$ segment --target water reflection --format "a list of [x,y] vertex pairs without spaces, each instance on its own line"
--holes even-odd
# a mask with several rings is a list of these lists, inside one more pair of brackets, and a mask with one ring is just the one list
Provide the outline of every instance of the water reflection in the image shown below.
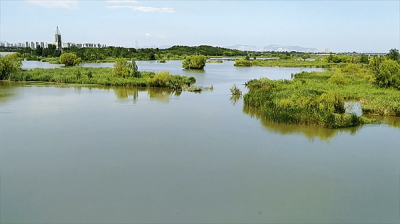
[[395,127],[400,128],[400,117],[390,116],[367,116],[367,117],[375,119],[379,122],[381,122],[386,124],[392,127]]
[[243,107],[243,112],[251,116],[251,117],[255,117],[260,120],[262,125],[270,132],[278,133],[283,135],[292,134],[301,134],[305,136],[311,140],[315,139],[317,137],[322,140],[328,141],[338,134],[342,132],[346,132],[354,135],[362,126],[348,128],[334,129],[329,129],[318,126],[301,125],[287,124],[283,124],[272,122],[267,120],[258,109],[246,106]]
[[112,88],[116,95],[118,99],[124,99],[132,97],[135,104],[139,96],[139,92],[146,92],[150,99],[155,99],[160,102],[167,103],[169,103],[170,96],[172,95],[179,96],[181,93],[181,91],[177,91],[166,88],[144,87],[119,87],[115,88]]
[[0,104],[2,104],[6,102],[11,99],[12,99],[17,96],[17,91],[15,91],[15,86],[17,85],[11,82],[4,81],[0,81]]
[[230,101],[231,101],[233,105],[237,105],[235,104],[243,97],[240,95],[233,95],[230,97]]

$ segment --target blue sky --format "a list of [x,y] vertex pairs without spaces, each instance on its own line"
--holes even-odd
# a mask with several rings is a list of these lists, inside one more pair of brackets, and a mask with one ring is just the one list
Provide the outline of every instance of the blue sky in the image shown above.
[[43,41],[52,42],[55,28],[58,24],[62,34],[63,42],[89,42],[117,46],[135,47],[138,39],[139,46],[184,45],[194,46],[198,45],[229,46],[239,44],[265,46],[272,44],[293,45],[305,47],[314,47],[321,51],[329,47],[333,52],[352,51],[362,52],[364,51],[387,52],[392,48],[399,48],[400,16],[400,10],[399,1],[176,1],[110,1],[37,1],[29,0],[9,1],[1,0],[0,41],[16,42],[33,41]]

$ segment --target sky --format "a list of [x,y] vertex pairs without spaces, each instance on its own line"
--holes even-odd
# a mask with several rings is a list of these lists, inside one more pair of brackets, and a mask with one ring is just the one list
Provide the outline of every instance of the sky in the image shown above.
[[32,41],[53,42],[55,27],[59,25],[63,42],[84,42],[105,44],[111,46],[136,47],[136,40],[139,47],[147,46],[180,45],[196,46],[201,45],[224,46],[243,45],[267,46],[272,44],[297,46],[314,48],[323,51],[327,48],[334,52],[387,52],[393,48],[400,48],[400,5],[398,0],[394,1],[276,1],[219,1],[161,0],[157,1],[139,0],[105,0],[101,1],[89,0],[60,1],[0,0],[0,41],[7,41],[13,43]]

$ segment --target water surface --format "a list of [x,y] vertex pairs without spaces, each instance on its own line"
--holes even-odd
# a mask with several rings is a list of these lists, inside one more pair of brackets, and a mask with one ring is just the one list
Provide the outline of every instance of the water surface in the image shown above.
[[247,223],[396,223],[399,216],[399,155],[400,135],[399,120],[387,119],[388,124],[367,125],[357,128],[332,130],[309,126],[281,125],[267,122],[253,109],[244,107],[241,98],[234,105],[230,99],[229,88],[235,83],[244,90],[242,84],[250,79],[266,76],[272,79],[290,78],[291,73],[319,69],[277,68],[237,68],[227,62],[220,64],[207,64],[205,71],[182,71],[179,61],[169,61],[165,64],[138,62],[140,70],[162,71],[167,70],[173,74],[194,75],[201,86],[214,85],[214,90],[201,93],[177,92],[159,88],[121,88],[6,84],[0,84],[0,129],[1,223]]

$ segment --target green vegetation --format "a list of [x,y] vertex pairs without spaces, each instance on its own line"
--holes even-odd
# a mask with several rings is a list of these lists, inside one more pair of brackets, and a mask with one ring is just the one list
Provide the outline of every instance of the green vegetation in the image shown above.
[[234,84],[230,89],[230,90],[232,94],[232,95],[237,96],[235,95],[240,95],[238,96],[242,95],[242,91],[238,88],[236,84]]
[[[335,71],[313,72],[310,73],[304,72],[296,74],[294,80],[270,80],[266,78],[257,79],[249,81],[246,85],[250,90],[244,97],[245,105],[259,109],[267,119],[273,122],[295,124],[307,124],[318,125],[330,128],[336,128],[356,126],[360,124],[369,123],[374,121],[363,116],[358,117],[353,114],[348,114],[344,113],[344,101],[360,101],[362,106],[362,110],[365,115],[385,115],[400,116],[400,92],[397,85],[382,85],[379,74],[391,74],[383,78],[391,77],[392,83],[398,83],[400,80],[398,67],[398,63],[389,59],[385,59],[377,66],[375,60],[371,60],[369,69],[359,64],[349,64],[341,69],[337,68]],[[383,82],[387,84],[390,82]]]
[[183,62],[182,63],[182,67],[185,69],[203,69],[205,66],[207,58],[203,55],[196,55],[192,56],[187,56]]
[[3,56],[0,56],[0,80],[4,80],[10,78],[8,77],[20,71],[22,64],[21,60],[18,56],[20,55],[17,53],[15,53],[15,54]]
[[375,57],[370,61],[371,63],[371,69],[374,74],[376,78],[376,80],[379,86],[384,87],[394,87],[400,89],[400,66],[397,61],[394,61],[390,59],[383,59],[380,57]]
[[[301,134],[305,136],[311,140],[318,138],[324,141],[328,141],[338,134],[340,133],[347,132],[353,135],[361,128],[361,126],[345,128],[337,129],[329,129],[321,126],[311,125],[295,125],[273,122],[267,119],[266,118],[261,111],[253,107],[244,106],[243,111],[244,113],[256,118],[259,119],[264,128],[271,132],[282,134],[282,135]],[[384,118],[389,118],[388,116]]]
[[400,62],[400,57],[399,50],[397,49],[391,49],[387,55],[387,58],[394,61]]
[[165,87],[173,89],[181,89],[184,87],[194,84],[196,81],[194,77],[190,77],[174,75],[171,75],[167,72],[161,72],[157,73],[151,72],[141,72],[139,77],[130,76],[126,77],[118,76],[114,75],[113,68],[95,68],[73,67],[68,68],[40,69],[24,70],[9,76],[8,80],[13,81],[32,81],[49,82],[60,83],[83,84],[111,85],[116,86],[142,86]]
[[67,66],[72,66],[80,64],[81,59],[75,54],[73,53],[63,53],[60,57],[60,62],[61,64],[65,64]]
[[208,60],[207,63],[223,63],[223,61],[221,60]]
[[[203,45],[194,47],[184,46],[174,46],[167,49],[149,48],[138,49],[132,48],[115,47],[111,46],[102,48],[77,48],[75,45],[70,48],[64,48],[62,52],[69,53],[73,53],[80,57],[83,62],[113,62],[118,58],[124,58],[128,59],[132,58],[135,60],[182,60],[186,58],[186,56],[198,55],[198,54],[210,56],[243,56],[247,53],[238,50],[234,50],[225,48]],[[12,51],[16,51],[20,53],[22,57],[28,60],[40,60],[48,58],[56,58],[61,55],[61,51],[57,50],[55,46],[50,44],[48,48],[41,49],[40,45],[37,49],[25,48],[3,48],[6,52]],[[53,60],[50,61],[54,64]]]
[[236,59],[234,66],[243,67],[248,67],[252,66],[252,64],[249,60],[243,59],[238,59],[237,61]]

